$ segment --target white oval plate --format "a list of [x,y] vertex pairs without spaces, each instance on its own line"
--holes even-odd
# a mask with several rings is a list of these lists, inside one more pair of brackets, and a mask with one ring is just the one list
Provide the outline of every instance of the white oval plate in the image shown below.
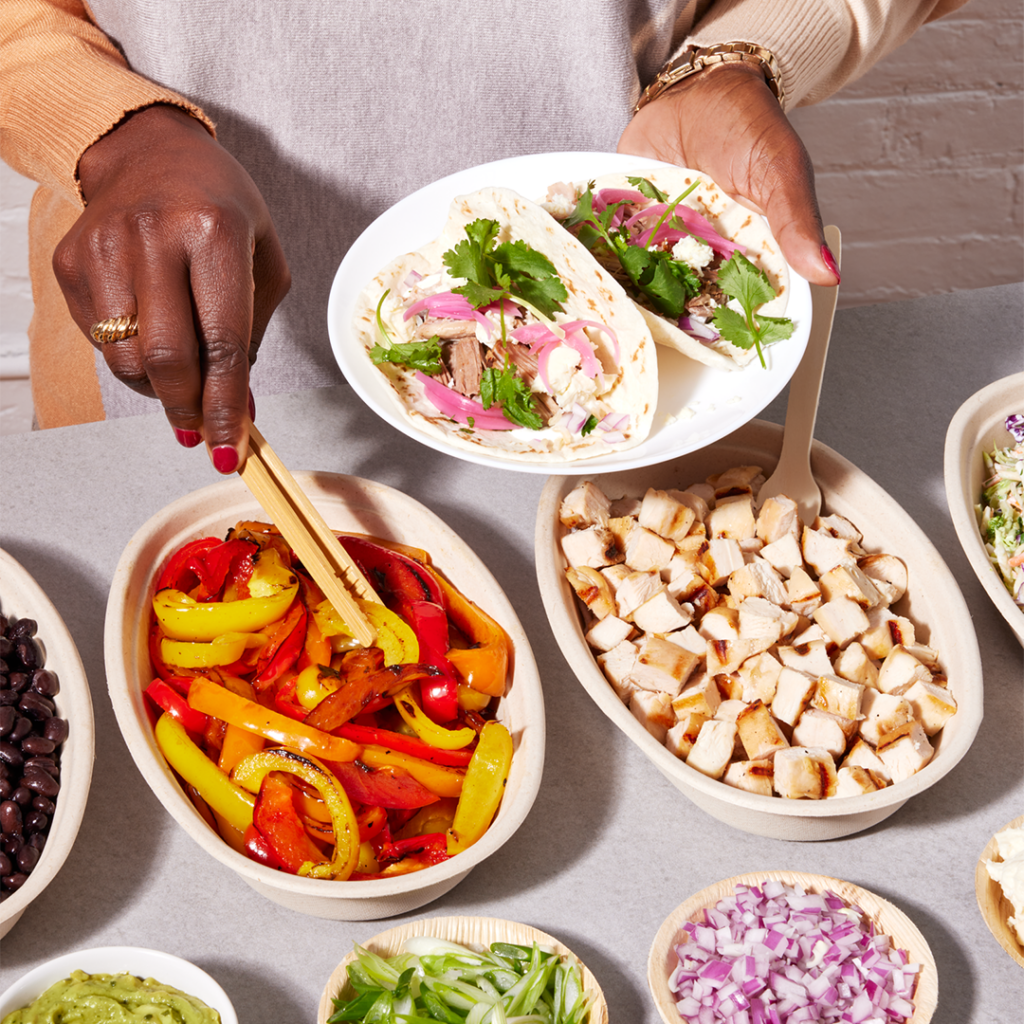
[[393,258],[423,245],[440,235],[453,197],[488,186],[509,187],[530,198],[543,197],[552,182],[582,180],[612,171],[633,172],[659,163],[621,154],[568,152],[537,154],[506,159],[463,170],[431,184],[404,198],[370,224],[347,252],[335,276],[328,305],[328,327],[334,355],[349,384],[370,408],[399,431],[434,449],[474,463],[527,472],[550,474],[555,467],[562,474],[585,474],[647,466],[696,450],[734,431],[757,415],[787,384],[800,361],[807,342],[811,316],[810,291],[808,282],[790,269],[790,299],[785,313],[798,325],[792,338],[766,349],[767,370],[755,363],[733,372],[706,367],[672,350],[658,347],[659,399],[650,436],[640,445],[620,453],[563,463],[517,461],[494,453],[462,450],[422,431],[396,408],[390,384],[368,358],[362,344],[351,332],[358,296],[371,276]]

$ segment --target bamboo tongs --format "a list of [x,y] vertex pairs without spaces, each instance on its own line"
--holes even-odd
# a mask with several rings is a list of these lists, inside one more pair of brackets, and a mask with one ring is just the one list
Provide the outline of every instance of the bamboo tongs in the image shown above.
[[310,500],[256,427],[250,427],[249,455],[239,475],[292,547],[309,573],[361,644],[367,647],[374,645],[376,632],[357,602],[356,598],[379,603],[380,599]]

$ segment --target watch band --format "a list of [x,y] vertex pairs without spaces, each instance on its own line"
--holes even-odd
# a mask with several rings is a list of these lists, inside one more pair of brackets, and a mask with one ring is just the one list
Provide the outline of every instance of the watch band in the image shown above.
[[681,81],[709,67],[728,62],[750,62],[759,66],[769,87],[781,105],[784,101],[785,91],[778,63],[774,55],[766,48],[749,42],[733,41],[705,47],[690,46],[679,55],[664,66],[653,81],[643,90],[633,110],[634,115],[644,106],[667,89]]

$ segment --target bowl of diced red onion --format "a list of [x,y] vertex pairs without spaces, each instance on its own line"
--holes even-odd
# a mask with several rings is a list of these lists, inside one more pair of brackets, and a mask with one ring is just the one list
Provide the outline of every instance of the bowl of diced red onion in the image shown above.
[[890,1024],[929,1024],[938,1001],[937,967],[927,943],[913,922],[895,905],[854,884],[827,876],[783,871],[767,871],[737,876],[717,883],[693,895],[667,917],[652,944],[648,966],[649,987],[665,1024],[767,1024],[809,1021],[864,1022],[883,1020]]

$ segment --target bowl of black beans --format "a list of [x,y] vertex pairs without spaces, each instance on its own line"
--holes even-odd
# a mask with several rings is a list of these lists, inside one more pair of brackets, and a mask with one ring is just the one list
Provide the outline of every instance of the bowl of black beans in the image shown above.
[[6,552],[0,549],[0,829],[0,936],[5,935],[58,872],[71,849],[82,822],[91,780],[94,755],[93,710],[88,682],[76,646],[56,608],[28,572]]

